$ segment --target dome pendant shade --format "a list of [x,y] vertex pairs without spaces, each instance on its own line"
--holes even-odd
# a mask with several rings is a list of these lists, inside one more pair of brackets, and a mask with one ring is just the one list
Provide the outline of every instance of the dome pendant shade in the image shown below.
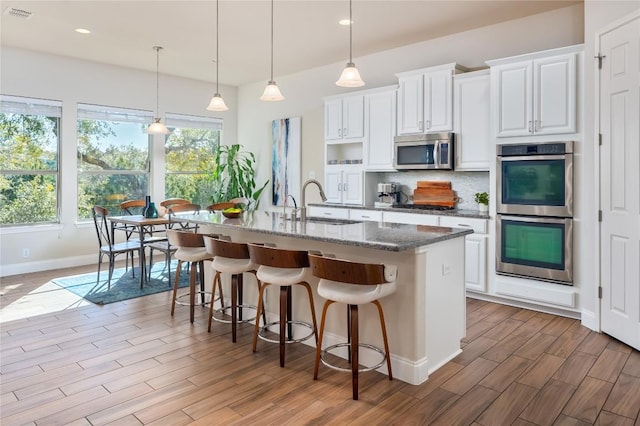
[[151,134],[162,134],[166,135],[171,133],[169,129],[162,123],[161,124],[160,118],[154,118],[154,123],[148,126],[146,130],[146,133]]
[[336,81],[336,85],[343,87],[360,87],[365,85],[362,79],[358,70],[353,62],[349,62],[346,66],[342,72],[338,81]]
[[219,93],[215,93],[206,109],[210,111],[217,111],[215,112],[227,111],[228,109],[222,97]]
[[260,100],[265,101],[280,101],[285,99],[275,81],[270,80],[265,88],[264,92],[260,98]]

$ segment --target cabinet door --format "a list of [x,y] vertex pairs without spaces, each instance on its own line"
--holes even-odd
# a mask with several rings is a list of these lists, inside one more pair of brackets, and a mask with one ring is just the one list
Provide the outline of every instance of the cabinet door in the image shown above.
[[364,96],[352,96],[350,97],[345,97],[342,101],[342,138],[346,139],[363,138],[364,134]]
[[534,98],[534,134],[543,134],[575,133],[576,127],[576,54],[571,54],[536,60],[533,62],[534,72],[534,84],[533,88]]
[[426,214],[416,214],[401,212],[383,211],[383,221],[386,222],[421,225],[438,226],[439,224],[439,216]]
[[329,140],[342,139],[342,99],[336,99],[325,102],[325,139]]
[[452,97],[452,70],[444,70],[425,74],[424,79],[424,128],[426,132],[451,131],[453,127],[452,118],[453,114]]
[[365,166],[366,170],[377,171],[389,171],[393,170],[393,139],[395,135],[396,113],[396,91],[378,93],[365,96],[365,124],[366,128],[365,151]]
[[353,209],[349,209],[349,219],[357,220],[370,221],[382,221],[382,211],[378,210],[371,210]]
[[398,104],[398,134],[422,133],[424,131],[423,122],[424,117],[423,110],[423,74],[412,76],[407,76],[399,78]]
[[487,236],[470,235],[465,238],[465,281],[466,289],[474,291],[486,292],[486,265],[487,261],[486,256]]
[[477,76],[468,76],[464,74],[454,77],[454,110],[455,156],[455,170],[479,171],[489,170],[492,151],[490,147],[490,86],[489,75],[485,73]]
[[491,69],[491,83],[493,92],[493,99],[497,106],[495,117],[497,137],[502,137],[530,135],[532,131],[532,61],[527,61],[513,64],[496,66]]
[[362,205],[364,200],[363,189],[363,176],[364,172],[361,170],[347,170],[349,169],[343,171],[342,193],[343,203],[348,204],[355,204]]
[[327,198],[327,202],[336,203],[342,203],[342,171],[334,167],[326,166],[325,173],[325,194]]

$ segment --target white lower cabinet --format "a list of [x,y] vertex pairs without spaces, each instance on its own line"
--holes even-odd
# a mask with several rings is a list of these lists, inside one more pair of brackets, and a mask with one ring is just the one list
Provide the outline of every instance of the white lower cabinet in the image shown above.
[[353,220],[379,221],[382,221],[382,215],[383,215],[382,211],[374,210],[350,209],[349,212],[349,218]]
[[467,290],[482,292],[487,292],[487,250],[488,238],[487,231],[488,221],[484,219],[455,217],[453,216],[440,216],[440,226],[463,228],[470,228],[474,230],[474,234],[469,235],[465,237],[465,285]]
[[309,206],[307,209],[307,217],[321,217],[337,219],[349,219],[349,210],[344,208],[336,207],[313,206]]

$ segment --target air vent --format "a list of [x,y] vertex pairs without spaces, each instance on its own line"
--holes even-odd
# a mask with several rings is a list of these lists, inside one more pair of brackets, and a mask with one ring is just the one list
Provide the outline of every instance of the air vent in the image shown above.
[[34,15],[30,12],[25,10],[10,7],[5,10],[4,14],[10,16],[11,16],[22,19],[29,19]]

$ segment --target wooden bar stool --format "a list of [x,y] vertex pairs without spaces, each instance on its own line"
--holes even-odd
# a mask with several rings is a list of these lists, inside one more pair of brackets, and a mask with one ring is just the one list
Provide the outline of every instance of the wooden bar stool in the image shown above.
[[[213,258],[207,251],[204,244],[204,235],[186,231],[172,230],[167,230],[167,236],[170,245],[177,248],[174,256],[178,261],[174,283],[171,310],[171,315],[174,315],[176,304],[183,304],[178,299],[187,295],[186,293],[182,295],[178,295],[178,291],[180,279],[180,274],[183,262],[190,262],[190,282],[189,291],[190,321],[194,323],[195,299],[197,294],[201,294],[201,305],[206,305],[205,300],[204,277],[204,260],[213,260]],[[200,285],[200,290],[196,292],[196,277],[199,277]]]
[[[252,262],[258,266],[257,277],[262,284],[260,289],[253,341],[253,351],[256,351],[258,337],[268,342],[279,343],[280,349],[280,366],[284,368],[285,354],[285,344],[301,342],[314,336],[317,344],[317,328],[316,317],[311,287],[306,281],[309,263],[307,251],[288,250],[256,244],[248,244],[249,253]],[[294,321],[291,317],[291,290],[293,285],[300,285],[306,288],[308,295],[313,325],[300,321]],[[279,321],[268,323],[261,327],[259,325],[259,317],[264,311],[264,290],[271,285],[280,287],[279,314]],[[293,323],[308,328],[312,331],[307,335],[297,339],[293,339],[292,330]],[[273,325],[279,325],[279,340],[267,338],[264,334]]]
[[[255,275],[257,266],[251,261],[247,244],[232,242],[227,240],[204,237],[204,241],[207,253],[213,257],[212,268],[214,275],[211,296],[213,301],[216,285],[218,286],[221,303],[221,308],[215,310],[212,302],[210,306],[208,329],[210,333],[212,320],[232,324],[232,341],[236,343],[237,333],[237,322],[243,323],[253,321],[256,317],[243,319],[243,309],[252,309],[257,311],[257,307],[253,305],[243,304],[243,273],[247,272]],[[221,276],[222,272],[231,274],[231,306],[225,307],[222,293]],[[215,317],[214,313],[223,313],[230,309],[231,313],[231,321]],[[261,283],[257,279],[258,290],[260,291]]]
[[[314,381],[318,378],[319,365],[320,361],[330,368],[342,371],[350,371],[352,375],[352,385],[353,399],[358,400],[358,373],[377,369],[383,365],[386,359],[389,380],[393,380],[386,329],[382,306],[377,300],[395,292],[396,286],[397,269],[394,265],[367,264],[309,254],[309,260],[312,274],[320,279],[318,287],[318,294],[326,299],[323,309],[319,336],[317,345],[314,369]],[[349,341],[345,343],[339,343],[322,350],[322,345],[327,309],[334,302],[344,303],[348,305],[349,327]],[[372,303],[378,308],[384,344],[384,351],[370,344],[360,343],[359,338],[358,315],[358,305]],[[349,358],[351,365],[350,369],[338,367],[327,362],[324,356],[332,350],[343,346],[350,346]],[[382,360],[377,365],[370,367],[359,367],[359,350],[361,346],[375,351],[382,355]]]

